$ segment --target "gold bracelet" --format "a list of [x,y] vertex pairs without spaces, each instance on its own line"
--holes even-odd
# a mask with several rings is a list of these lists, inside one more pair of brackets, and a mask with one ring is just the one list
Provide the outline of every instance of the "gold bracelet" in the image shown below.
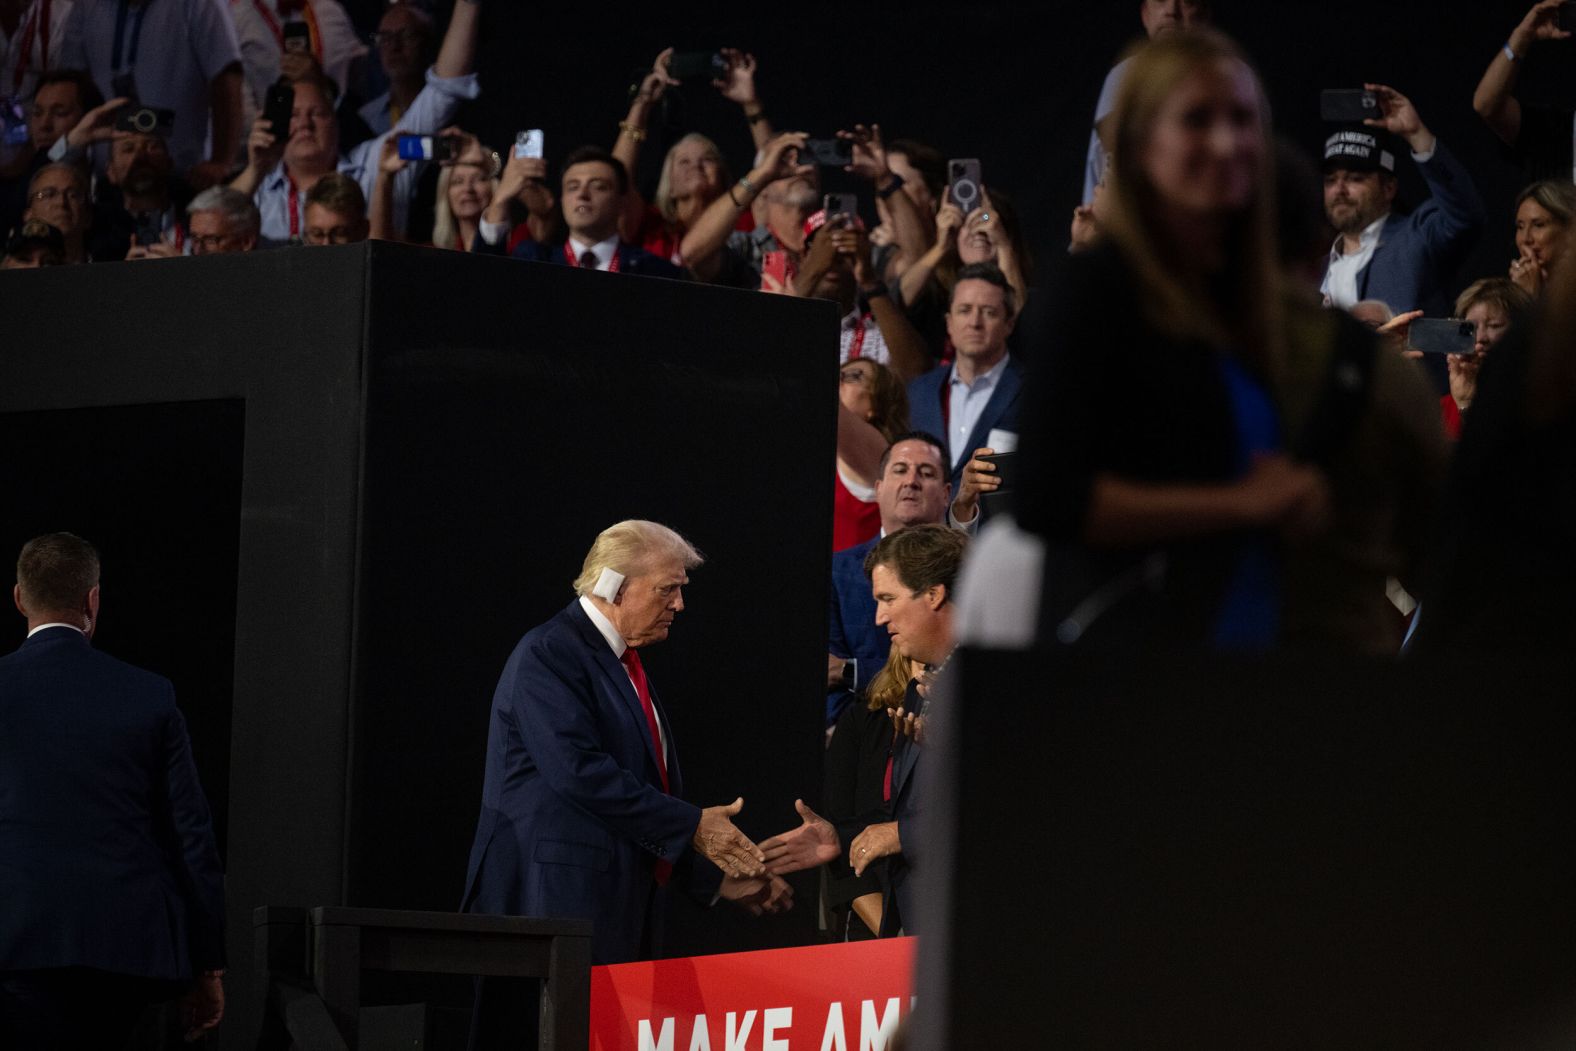
[[627,134],[637,143],[644,141],[647,136],[646,131],[626,120],[619,121],[620,130]]

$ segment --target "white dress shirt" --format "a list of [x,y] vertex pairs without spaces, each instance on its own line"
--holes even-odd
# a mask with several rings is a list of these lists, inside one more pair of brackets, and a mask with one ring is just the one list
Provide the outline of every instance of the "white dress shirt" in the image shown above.
[[950,459],[949,470],[974,451],[969,446],[969,438],[979,421],[1004,372],[1009,355],[1004,355],[1001,361],[969,383],[960,378],[955,362],[948,379],[949,405],[949,418],[947,439]]
[[619,237],[616,233],[610,237],[594,245],[588,245],[571,236],[568,240],[578,266],[580,260],[588,250],[594,253],[597,261],[597,270],[608,271],[619,247]]
[[47,629],[59,627],[66,627],[85,635],[86,633],[82,627],[65,622],[49,622],[44,624],[39,625],[28,632],[27,638]]
[[[626,642],[614,626],[589,598],[583,595],[578,600],[580,605],[621,663],[623,655],[628,647]],[[664,766],[667,762],[667,747],[665,730],[661,716],[653,702],[653,712],[662,749]],[[639,692],[631,676],[630,681],[638,697]],[[625,665],[626,676],[629,670]]]
[[1357,285],[1358,275],[1369,263],[1379,242],[1380,231],[1388,217],[1388,213],[1369,224],[1360,234],[1359,249],[1353,253],[1343,253],[1344,236],[1338,236],[1333,244],[1328,267],[1321,288],[1327,303],[1346,311],[1361,300]]

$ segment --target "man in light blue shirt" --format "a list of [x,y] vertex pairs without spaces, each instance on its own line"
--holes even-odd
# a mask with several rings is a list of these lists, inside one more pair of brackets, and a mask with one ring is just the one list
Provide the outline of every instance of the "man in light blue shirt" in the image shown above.
[[952,513],[959,525],[975,521],[979,488],[966,486],[965,469],[977,454],[995,448],[990,442],[992,432],[1015,441],[1019,396],[1022,384],[1021,369],[1008,353],[1007,342],[1016,321],[1015,295],[1003,272],[992,263],[966,265],[958,274],[946,318],[947,332],[957,355],[954,361],[917,377],[909,386],[911,426],[938,436],[948,451],[951,483],[955,494]]

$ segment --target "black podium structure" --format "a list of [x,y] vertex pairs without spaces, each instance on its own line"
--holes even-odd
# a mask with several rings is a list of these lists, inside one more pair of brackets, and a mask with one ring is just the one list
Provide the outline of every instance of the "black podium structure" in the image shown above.
[[[678,528],[706,554],[672,638],[649,655],[682,748],[688,795],[705,806],[745,795],[744,829],[763,836],[795,824],[791,801],[818,785],[836,397],[836,309],[832,304],[380,243],[0,274],[9,338],[0,352],[0,549],[13,553],[29,535],[64,528],[92,539],[104,553],[102,649],[173,678],[220,830],[227,871],[232,1004],[223,1043],[240,1047],[256,1022],[248,975],[252,909],[260,904],[446,910],[457,906],[478,805],[488,707],[498,671],[519,636],[572,599],[570,584],[596,531],[624,517],[652,518]],[[697,908],[670,925],[677,954],[802,944],[814,938],[811,908],[762,922]]]
[[1576,802],[1571,750],[1576,734],[1576,664],[1568,656],[1490,655],[1450,664],[1285,657],[1261,660],[1147,652],[995,652],[965,649],[931,710],[937,723],[921,769],[930,820],[921,893],[916,1051],[970,1047],[1299,1049],[1420,1047],[1462,1049],[1571,1047],[1576,1040],[1576,843],[1568,833]]

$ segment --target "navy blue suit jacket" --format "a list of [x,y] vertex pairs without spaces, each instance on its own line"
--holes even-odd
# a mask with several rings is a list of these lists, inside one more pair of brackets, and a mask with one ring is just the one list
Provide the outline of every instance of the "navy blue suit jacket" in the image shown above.
[[1416,164],[1431,192],[1430,198],[1408,215],[1391,214],[1384,223],[1372,257],[1356,278],[1359,299],[1380,299],[1398,313],[1422,308],[1431,316],[1447,316],[1451,309],[1446,286],[1471,248],[1486,219],[1486,207],[1468,172],[1441,143],[1428,161]]
[[191,756],[189,739],[170,681],[96,651],[81,633],[67,626],[40,630],[0,662],[0,971],[79,967],[175,982],[224,965],[222,875],[206,803]]
[[856,694],[863,693],[889,656],[890,638],[886,629],[875,624],[876,607],[869,578],[865,575],[863,566],[866,557],[879,541],[880,536],[833,554],[831,578],[829,633],[829,653],[838,657],[855,660],[854,693],[837,688],[828,692],[826,708],[827,725],[834,724],[844,708]]
[[[1023,386],[1022,368],[1009,355],[1000,378],[964,448],[954,450],[949,479],[954,498],[958,492],[963,469],[975,449],[984,447],[991,430],[1000,429],[1017,432],[1020,394]],[[942,441],[944,447],[951,448],[942,414],[941,399],[952,372],[952,365],[942,365],[921,375],[909,383],[910,428],[932,434]]]
[[660,918],[653,874],[659,858],[675,865],[674,875],[704,896],[720,884],[721,872],[689,847],[701,810],[681,799],[682,779],[669,725],[653,685],[652,698],[667,737],[667,766],[672,794],[664,793],[644,710],[624,668],[577,600],[522,638],[507,661],[496,690],[491,711],[481,811],[471,852],[462,910],[477,913],[587,919],[594,923],[593,956],[599,964],[639,959],[643,941],[654,941]]
[[[620,273],[685,280],[685,271],[671,262],[639,247],[620,242],[617,251]],[[569,265],[564,243],[550,244],[528,240],[519,243],[509,255],[513,258],[537,262],[546,262]],[[473,241],[473,252],[502,255],[506,253],[506,243],[502,241],[495,245],[489,245],[478,235]]]

